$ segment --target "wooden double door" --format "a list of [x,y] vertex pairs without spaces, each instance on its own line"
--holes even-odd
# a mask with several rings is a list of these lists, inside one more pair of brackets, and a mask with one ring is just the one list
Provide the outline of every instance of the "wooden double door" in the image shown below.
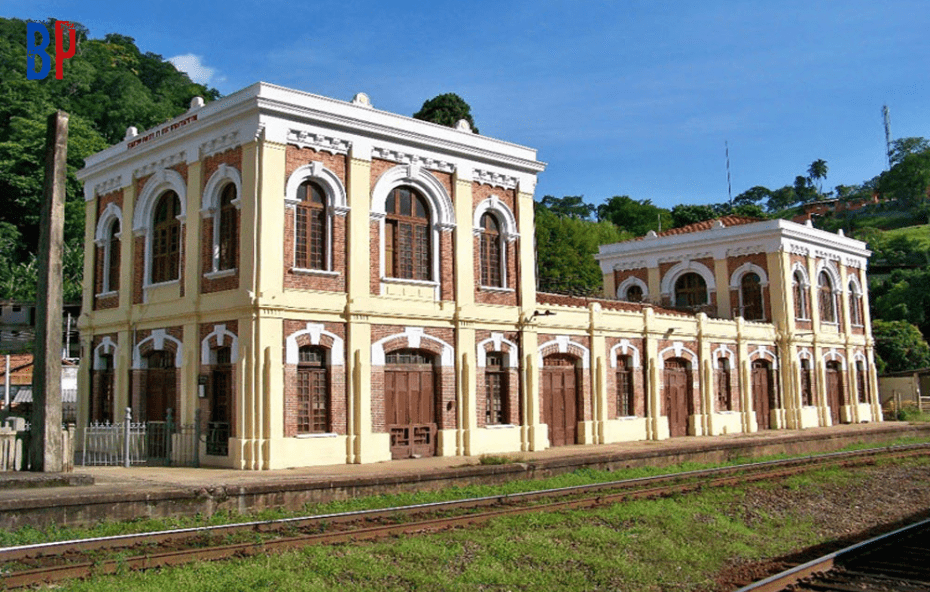
[[771,425],[770,418],[772,409],[778,407],[775,398],[774,378],[771,364],[763,360],[753,360],[751,370],[753,405],[755,411],[758,429],[770,429]]
[[435,408],[437,374],[429,356],[415,352],[403,352],[388,357],[385,369],[384,383],[386,426],[390,436],[391,459],[417,458],[434,456],[436,451],[437,426]]
[[665,361],[664,376],[664,405],[669,423],[670,437],[686,436],[688,432],[688,420],[694,409],[692,381],[692,373],[689,362],[680,358],[673,358]]
[[835,361],[830,361],[826,363],[826,388],[827,404],[829,407],[833,425],[840,423],[840,407],[845,404],[844,389],[842,370],[840,363]]
[[563,354],[553,354],[545,358],[542,371],[542,402],[543,422],[548,425],[549,444],[554,447],[575,444],[577,439],[578,410],[582,407],[579,403],[579,372],[576,366],[576,358]]

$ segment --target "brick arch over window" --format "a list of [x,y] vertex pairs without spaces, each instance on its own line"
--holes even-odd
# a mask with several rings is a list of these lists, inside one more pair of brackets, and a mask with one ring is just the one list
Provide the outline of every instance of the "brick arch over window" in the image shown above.
[[682,342],[674,342],[673,345],[659,351],[658,356],[659,369],[662,370],[665,366],[665,360],[672,358],[683,358],[691,363],[691,368],[694,373],[696,378],[699,373],[699,359],[696,353],[690,349],[684,346]]
[[437,178],[416,164],[395,166],[382,174],[372,190],[372,198],[370,216],[372,220],[378,223],[379,265],[382,280],[386,277],[385,242],[385,220],[387,215],[386,204],[388,198],[397,187],[407,186],[416,190],[426,201],[429,208],[430,268],[430,282],[439,283],[441,264],[441,234],[453,230],[456,225],[453,203],[446,189]]
[[519,349],[516,343],[509,340],[505,339],[501,333],[492,333],[491,337],[482,341],[477,344],[477,367],[482,368],[486,367],[486,359],[487,353],[496,352],[506,353],[508,356],[508,363],[510,368],[519,368]]
[[176,369],[182,367],[183,357],[183,345],[180,340],[167,333],[165,329],[153,329],[150,335],[135,345],[133,349],[132,369],[140,369],[144,368],[143,361],[148,354],[154,351],[162,350],[174,353],[174,360]]
[[344,342],[342,338],[326,330],[323,324],[307,323],[306,328],[293,333],[286,338],[285,364],[298,364],[300,347],[306,345],[321,346],[330,350],[329,365],[334,366],[345,366]]
[[106,336],[101,341],[93,350],[93,370],[101,370],[106,369],[101,357],[105,355],[111,355],[115,357],[116,353],[116,345],[110,337]]
[[617,368],[617,355],[628,355],[632,357],[633,369],[640,369],[641,359],[640,352],[638,348],[630,343],[629,339],[623,339],[611,348],[609,356],[611,368]]
[[95,241],[99,247],[109,238],[109,230],[114,220],[118,221],[120,230],[122,233],[123,225],[123,217],[121,208],[114,203],[110,202],[100,215],[95,231]]
[[171,169],[161,169],[153,174],[148,180],[140,193],[134,210],[132,230],[134,235],[138,237],[144,237],[144,263],[143,286],[152,285],[153,224],[156,206],[163,195],[170,191],[174,192],[177,196],[179,204],[179,213],[176,217],[181,224],[179,235],[182,254],[184,250],[184,224],[186,217],[186,183],[184,179],[178,172]]
[[843,371],[847,371],[847,364],[845,356],[840,351],[835,348],[831,348],[829,351],[825,352],[823,358],[824,362],[833,361],[838,361],[840,364]]
[[403,332],[388,336],[372,344],[371,349],[371,366],[385,366],[385,353],[401,349],[421,349],[439,355],[440,367],[454,367],[454,350],[451,345],[440,339],[426,334],[423,328],[415,327],[406,327]]
[[749,353],[748,360],[751,362],[755,360],[765,360],[770,362],[774,371],[778,368],[778,358],[774,351],[769,350],[767,346],[762,345],[757,347]]
[[216,348],[225,347],[230,347],[230,364],[236,364],[239,358],[239,345],[237,336],[226,328],[226,324],[215,324],[212,332],[205,337],[201,342],[201,364],[208,365],[215,363],[214,357]]
[[712,301],[712,297],[716,292],[716,284],[714,274],[711,270],[701,263],[694,261],[682,261],[670,268],[665,274],[661,282],[661,292],[664,297],[669,297],[673,303],[675,300],[675,286],[678,279],[688,273],[696,273],[704,280],[707,290],[707,302],[709,305]]
[[550,355],[558,353],[565,354],[569,354],[578,358],[581,360],[583,369],[588,369],[590,366],[590,352],[588,348],[578,342],[572,341],[569,336],[558,336],[553,340],[543,343],[538,346],[538,360],[539,368],[544,367],[544,358]]
[[506,204],[498,197],[493,195],[488,198],[480,202],[476,207],[473,219],[473,231],[476,236],[481,233],[481,218],[486,213],[490,213],[494,214],[501,225],[501,234],[505,241],[512,242],[519,238],[519,234],[516,220],[514,215]]
[[95,243],[103,252],[97,251],[101,256],[96,260],[99,268],[95,269],[95,282],[100,288],[100,293],[105,294],[119,290],[119,273],[123,225],[122,209],[111,201],[106,207],[99,217],[95,233]]
[[[521,413],[519,397],[519,348],[517,344],[505,338],[502,333],[492,332],[490,337],[477,343],[476,402],[477,424],[479,428],[491,425],[516,425],[520,424]],[[501,362],[498,366],[494,361]],[[501,355],[507,358],[500,359]]]
[[641,290],[641,298],[640,300],[644,302],[648,300],[649,294],[648,285],[641,279],[634,276],[629,276],[617,287],[616,294],[618,299],[626,301],[633,301],[628,296],[629,289],[635,286]]
[[[220,246],[225,234],[228,249],[237,250],[235,244],[237,235],[238,217],[241,206],[242,186],[240,174],[234,167],[222,163],[209,179],[205,187],[202,198],[201,217],[205,219],[212,218],[212,229],[209,270],[214,273],[224,270],[231,270],[237,266],[235,254],[227,254],[226,258],[232,261],[222,261],[221,252],[224,248]],[[230,203],[232,219],[223,214],[223,196],[231,185],[235,196]],[[226,224],[232,225],[232,230],[224,226]]]

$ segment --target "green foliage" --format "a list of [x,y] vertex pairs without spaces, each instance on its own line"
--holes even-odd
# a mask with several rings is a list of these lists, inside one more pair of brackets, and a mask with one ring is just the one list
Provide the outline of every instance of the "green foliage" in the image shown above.
[[472,117],[470,105],[455,93],[444,93],[424,102],[420,110],[414,114],[413,118],[450,127],[454,127],[458,121],[464,119],[470,124],[473,133],[478,135],[479,131]]
[[539,204],[553,213],[559,216],[566,216],[582,220],[589,220],[596,210],[595,206],[584,203],[583,196],[566,196],[559,198],[549,195],[545,195]]
[[635,236],[642,236],[651,230],[658,231],[672,228],[672,219],[671,214],[668,210],[653,205],[649,199],[637,201],[625,195],[612,196],[603,204],[597,207],[597,220],[611,222],[619,228]]
[[872,324],[873,334],[876,343],[875,347],[877,368],[880,373],[903,371],[930,367],[930,348],[918,329],[907,321],[899,320],[892,321],[874,320]]
[[773,192],[764,186],[755,186],[740,194],[733,200],[734,206],[740,206],[753,205],[760,206],[768,201],[772,196]]
[[86,28],[77,23],[77,46],[74,58],[65,61],[62,81],[50,75],[43,80],[26,80],[25,20],[0,18],[0,185],[0,222],[13,226],[14,233],[5,225],[0,232],[0,299],[34,299],[39,220],[43,194],[46,122],[48,115],[58,109],[69,112],[68,165],[66,188],[64,284],[65,301],[80,300],[83,262],[84,206],[82,187],[75,176],[87,157],[122,139],[129,125],[144,129],[186,112],[192,97],[201,96],[208,101],[219,97],[218,91],[196,84],[159,55],[140,52],[132,38],[111,33],[103,39],[90,39]]
[[890,164],[894,166],[902,162],[907,155],[922,153],[930,150],[930,141],[922,137],[906,137],[893,140],[889,156]]
[[632,237],[609,222],[593,222],[566,215],[558,215],[538,202],[535,209],[536,221],[537,262],[539,290],[582,295],[600,295],[602,288],[603,280],[600,268],[594,258],[600,245],[622,241]]
[[808,169],[808,176],[811,181],[818,181],[818,192],[822,195],[822,180],[826,179],[828,171],[828,167],[826,161],[819,159],[811,163]]
[[681,204],[672,208],[671,212],[673,227],[678,228],[703,221],[713,219],[719,216],[717,209],[712,205],[691,205]]
[[928,191],[930,187],[930,148],[922,151],[903,154],[900,159],[892,168],[881,175],[878,184],[879,191],[884,199],[895,200],[905,207],[912,208],[918,208],[926,203]]

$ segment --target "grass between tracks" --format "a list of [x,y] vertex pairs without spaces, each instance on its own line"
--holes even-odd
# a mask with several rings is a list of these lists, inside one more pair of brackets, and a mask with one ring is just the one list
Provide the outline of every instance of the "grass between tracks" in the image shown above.
[[[855,469],[828,468],[770,483],[703,491],[661,499],[627,502],[601,508],[521,515],[496,519],[486,526],[453,530],[370,543],[332,545],[252,558],[105,577],[66,585],[67,590],[100,592],[129,590],[169,592],[293,590],[297,591],[336,590],[343,592],[367,590],[621,590],[630,591],[713,590],[715,576],[730,559],[752,560],[781,555],[826,541],[809,515],[746,508],[743,502],[751,488],[779,488],[816,496],[827,486],[848,486],[863,478]],[[930,458],[899,461],[928,465]]]
[[[497,485],[476,485],[446,488],[441,490],[368,496],[317,504],[308,504],[299,511],[267,510],[251,515],[244,515],[219,512],[211,516],[135,520],[126,522],[102,522],[90,528],[63,528],[53,527],[42,529],[26,527],[10,532],[0,532],[0,547],[40,543],[44,542],[148,532],[178,528],[237,523],[252,520],[267,520],[298,516],[305,516],[390,507],[513,493],[659,475],[770,460],[794,458],[806,455],[773,455],[754,459],[737,458],[725,463],[715,464],[685,463],[662,467],[642,467],[611,471],[583,469],[567,474],[536,480],[517,480]],[[926,438],[901,438],[881,443],[856,443],[840,450],[848,451],[887,446],[928,442]]]

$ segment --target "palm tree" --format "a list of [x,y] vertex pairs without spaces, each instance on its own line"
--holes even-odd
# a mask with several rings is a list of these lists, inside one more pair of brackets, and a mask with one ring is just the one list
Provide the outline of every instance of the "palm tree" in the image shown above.
[[810,164],[808,171],[808,175],[811,180],[816,180],[818,183],[818,192],[822,194],[822,180],[826,179],[828,170],[828,167],[826,161],[819,159]]

